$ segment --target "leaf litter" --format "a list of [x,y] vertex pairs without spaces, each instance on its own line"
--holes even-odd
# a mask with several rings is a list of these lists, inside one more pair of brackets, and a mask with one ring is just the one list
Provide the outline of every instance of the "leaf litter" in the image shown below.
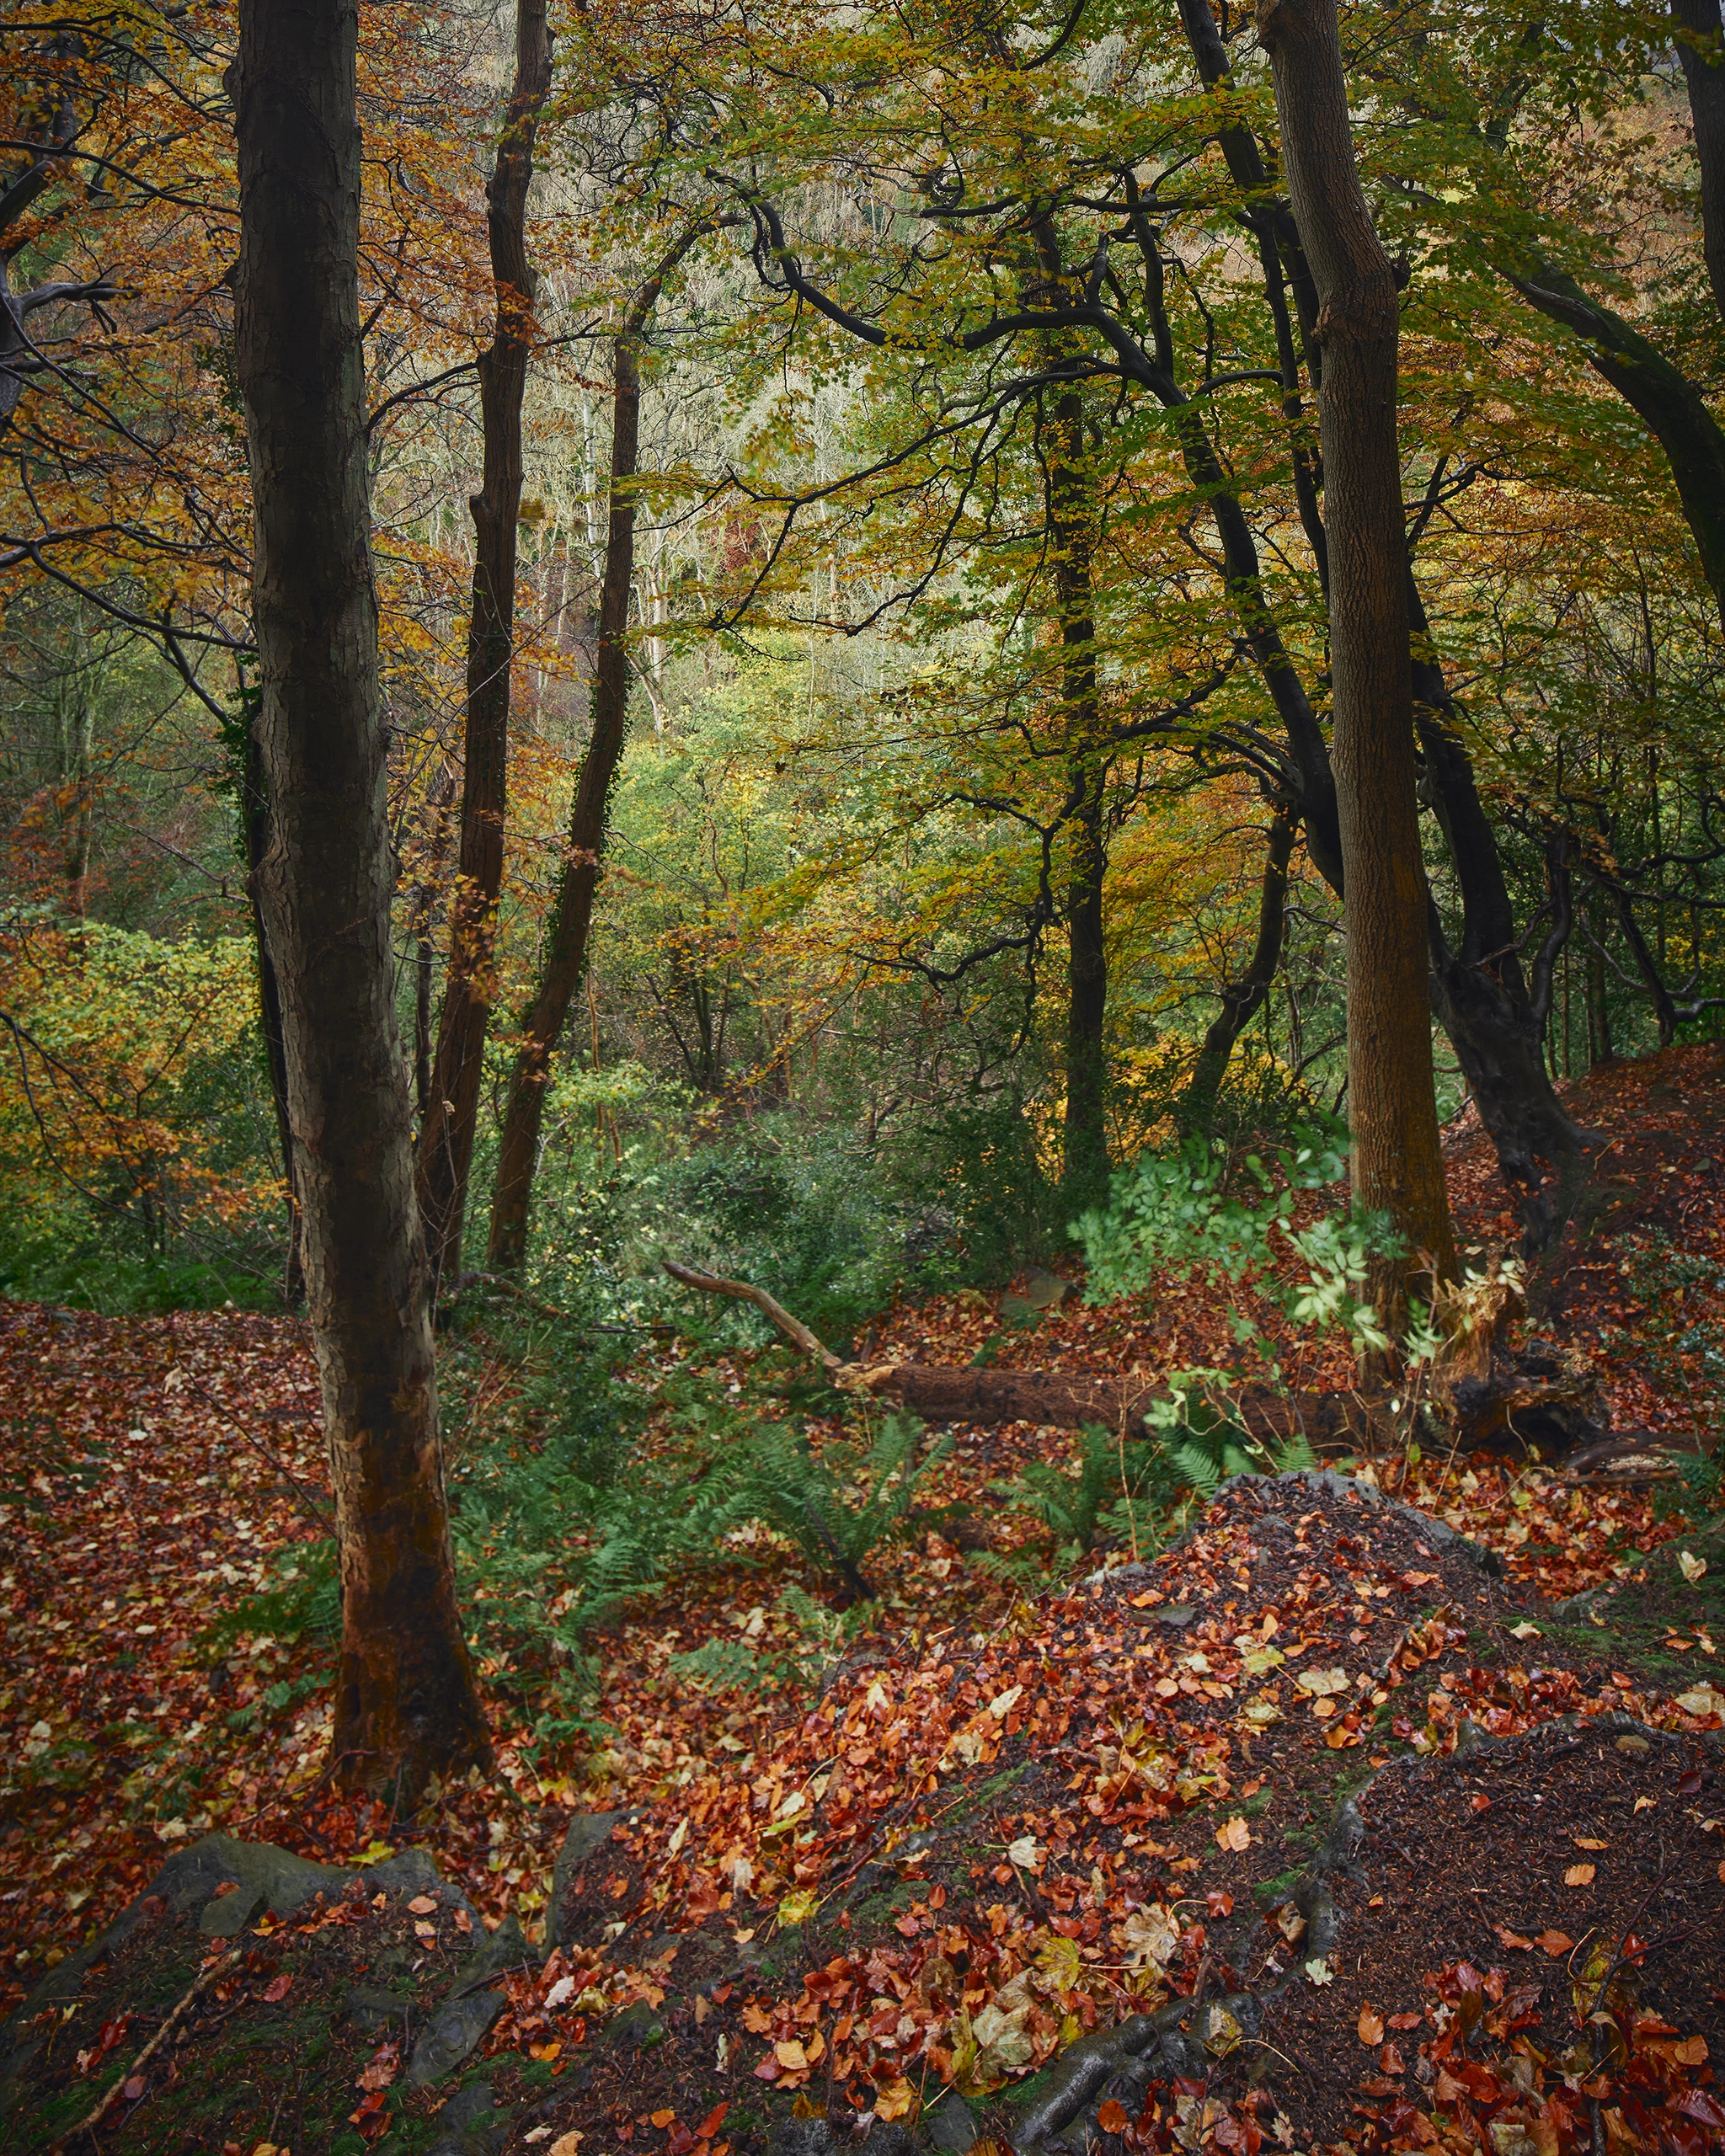
[[[139,1892],[168,1850],[215,1828],[352,1865],[421,1844],[489,1923],[544,1909],[552,1856],[576,1812],[623,1815],[568,1884],[561,1948],[510,1975],[485,2063],[519,2110],[510,2146],[749,2152],[793,2108],[910,2125],[949,2086],[998,2138],[1073,2045],[1149,2008],[1187,2001],[1207,2031],[1202,2069],[1103,2100],[1097,2130],[1124,2147],[1449,2146],[1565,2152],[1645,2133],[1686,2154],[1717,2137],[1718,2001],[1707,1957],[1650,1924],[1675,1893],[1698,1940],[1721,1936],[1717,1630],[1717,1545],[1656,1516],[1644,1488],[1573,1489],[1559,1472],[1485,1458],[1369,1463],[1352,1487],[1251,1484],[1227,1493],[1175,1549],[1027,1598],[932,1529],[902,1554],[881,1605],[812,1706],[670,1678],[670,1653],[750,1622],[769,1598],[760,1574],[674,1581],[668,1603],[596,1641],[609,1742],[529,1757],[519,1709],[496,1694],[502,1793],[457,1788],[411,1823],[321,1784],[328,1698],[302,1647],[256,1634],[209,1643],[327,1508],[313,1367],[302,1327],[232,1312],[117,1321],[14,1305],[0,1310],[8,1416],[4,1844],[11,1997]],[[1171,1367],[1220,1337],[1223,1299],[1188,1282],[1165,1314],[1057,1307],[999,1350],[1046,1367]],[[1336,1883],[1337,1943],[1315,1954],[1291,1894],[1332,1829],[1339,1797],[1371,1776],[1359,1868]],[[1001,1337],[994,1299],[969,1293],[889,1313],[870,1350],[963,1357]],[[1023,1428],[959,1432],[937,1496],[987,1513],[991,1481],[1070,1440]],[[1589,1255],[1570,1267],[1568,1323],[1610,1346],[1636,1325],[1620,1264]],[[1712,1411],[1700,1357],[1687,1397],[1657,1401],[1631,1358],[1604,1373],[1619,1419],[1693,1430]],[[323,1976],[247,1967],[247,2011],[330,2013]],[[351,2132],[411,2116],[373,2045],[357,2070]],[[113,1996],[82,2075],[142,2047],[142,2009]],[[1222,2002],[1274,1962],[1287,1979],[1252,2035]],[[1605,1943],[1596,2004],[1574,2028],[1575,1986]],[[139,2147],[156,2084],[146,2073],[121,2145]],[[261,2113],[240,2139],[286,2148]],[[1717,1251],[1715,1208],[1685,1232]],[[1450,1860],[1466,1846],[1483,1876],[1463,1882]],[[1469,1230],[1466,1146],[1453,1168]],[[1443,1527],[1497,1558],[1487,1572]],[[1436,1532],[1373,1496],[1419,1508]],[[770,1543],[750,1559],[794,1569]],[[1605,1588],[1591,1609],[1555,1604]]]

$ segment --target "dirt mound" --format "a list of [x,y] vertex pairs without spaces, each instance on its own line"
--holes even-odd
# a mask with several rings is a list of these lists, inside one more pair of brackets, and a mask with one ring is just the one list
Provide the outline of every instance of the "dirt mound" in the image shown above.
[[[684,2155],[793,2139],[847,2142],[865,2121],[961,2148],[981,2132],[1029,2149],[1114,2136],[1124,2148],[1290,2146],[1459,2134],[1459,2145],[1565,2152],[1591,2134],[1590,2103],[1626,2121],[1653,2104],[1670,2146],[1687,2152],[1710,2132],[1721,1846],[1706,1823],[1718,1811],[1711,1632],[1621,1630],[1610,1608],[1553,1608],[1513,1590],[1490,1556],[1360,1483],[1325,1473],[1229,1485],[1197,1530],[1149,1565],[1126,1566],[1019,1609],[991,1636],[940,1635],[836,1679],[821,1706],[766,1755],[693,1783],[571,1867],[550,1983],[633,2002],[651,2043],[582,2051],[552,2123]],[[1582,2018],[1600,2060],[1577,2079],[1572,1980],[1599,1987],[1617,2037]],[[1604,1941],[1620,1966],[1587,1973]]]

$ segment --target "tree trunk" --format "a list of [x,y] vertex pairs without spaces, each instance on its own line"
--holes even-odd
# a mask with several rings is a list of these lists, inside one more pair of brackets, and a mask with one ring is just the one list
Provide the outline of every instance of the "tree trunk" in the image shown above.
[[1048,495],[1061,645],[1061,728],[1067,747],[1071,848],[1066,908],[1069,952],[1062,1195],[1069,1204],[1081,1207],[1101,1201],[1106,1195],[1108,1166],[1105,1122],[1105,1031],[1108,982],[1103,921],[1107,848],[1105,790],[1108,760],[1098,704],[1092,562],[1094,526],[1094,485],[1087,466],[1083,398],[1076,391],[1062,393],[1055,405]]
[[608,524],[592,702],[592,729],[572,807],[566,856],[539,980],[521,1023],[521,1038],[510,1079],[488,1239],[488,1266],[494,1271],[516,1271],[525,1260],[529,1210],[550,1064],[585,963],[592,907],[606,836],[610,793],[624,744],[629,675],[627,635],[633,571],[639,417],[639,348],[643,329],[659,299],[664,280],[708,226],[691,227],[635,296],[615,343],[612,435]]
[[284,1269],[283,1295],[290,1308],[297,1306],[304,1294],[300,1208],[295,1187],[295,1167],[280,985],[264,916],[259,877],[269,848],[268,785],[255,721],[247,724],[241,778],[240,803],[259,985],[260,1018],[287,1202],[287,1253]]
[[1695,386],[1648,341],[1608,307],[1591,298],[1573,277],[1549,265],[1541,264],[1531,275],[1510,276],[1514,287],[1537,310],[1578,333],[1590,365],[1636,411],[1662,445],[1708,582],[1725,622],[1725,434]]
[[1258,928],[1253,950],[1243,973],[1220,990],[1221,1009],[1208,1029],[1180,1104],[1179,1121],[1187,1131],[1205,1129],[1214,1113],[1233,1049],[1242,1030],[1263,1004],[1279,963],[1284,935],[1288,872],[1300,821],[1291,801],[1276,802],[1267,831]]
[[1397,428],[1398,304],[1394,271],[1372,226],[1355,165],[1334,0],[1258,0],[1258,29],[1271,56],[1291,201],[1322,306],[1314,334],[1324,354],[1320,408],[1329,555],[1334,762],[1345,883],[1348,963],[1348,1066],[1354,1193],[1367,1207],[1385,1209],[1411,1246],[1413,1266],[1447,1279],[1456,1264],[1434,1092],[1426,956],[1428,904],[1418,821],[1404,523]]
[[1555,1222],[1550,1207],[1539,1193],[1548,1170],[1558,1171],[1588,1150],[1588,1135],[1566,1114],[1553,1090],[1544,1052],[1554,968],[1572,927],[1566,865],[1553,864],[1553,923],[1535,960],[1531,989],[1523,971],[1512,905],[1494,833],[1484,811],[1452,698],[1432,644],[1429,622],[1410,564],[1407,586],[1413,642],[1414,717],[1424,755],[1429,793],[1454,865],[1464,909],[1461,947],[1451,948],[1434,903],[1428,905],[1431,1008],[1452,1043],[1506,1182],[1518,1198],[1528,1256],[1542,1245]]
[[467,659],[467,715],[459,868],[452,910],[450,960],[426,1112],[419,1135],[417,1173],[434,1298],[445,1271],[458,1273],[488,1023],[495,994],[495,942],[504,859],[509,715],[514,637],[517,527],[522,488],[521,424],[537,277],[526,261],[524,223],[538,115],[551,84],[551,47],[545,0],[519,0],[515,77],[495,169],[488,188],[488,231],[497,302],[493,341],[478,362],[484,451],[483,489],[469,501],[477,536]]
[[1690,101],[1700,175],[1705,257],[1717,307],[1725,319],[1725,41],[1718,0],[1671,0],[1670,11]]
[[361,165],[355,89],[356,0],[240,0],[239,56],[228,77],[236,110],[240,214],[236,339],[254,507],[254,605],[262,686],[257,728],[271,803],[269,846],[256,880],[280,989],[283,1040],[308,1295],[331,1457],[342,1583],[343,1639],[335,1703],[332,1764],[341,1780],[412,1796],[425,1779],[489,1761],[489,1743],[457,1609],[439,1438],[432,1335],[414,1203],[410,1112],[396,1020],[390,917],[392,871],[379,681],[357,271]]

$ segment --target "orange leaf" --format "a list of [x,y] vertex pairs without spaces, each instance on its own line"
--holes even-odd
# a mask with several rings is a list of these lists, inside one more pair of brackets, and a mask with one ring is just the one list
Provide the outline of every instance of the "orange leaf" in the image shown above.
[[674,2109],[663,2109],[650,2115],[650,2121],[653,2126],[660,2129],[669,2128],[675,2121],[676,2113]]
[[1493,1926],[1493,1930],[1504,1948],[1513,1950],[1530,1950],[1536,1942],[1503,1926]]
[[435,1897],[422,1894],[412,1899],[407,1905],[409,1912],[414,1915],[423,1917],[434,1913],[440,1905]]
[[774,2045],[774,2054],[780,2067],[787,2071],[805,2071],[809,2063],[803,2044],[798,2039],[778,2040]]
[[286,1997],[292,1984],[293,1978],[291,1974],[285,1972],[275,1977],[266,1988],[263,1994],[264,2000],[269,2003],[278,2003]]
[[1554,1959],[1573,1951],[1574,1941],[1565,1934],[1554,1929],[1548,1929],[1538,1935],[1535,1942],[1550,1957]]
[[1578,1887],[1589,1885],[1594,1881],[1595,1867],[1591,1864],[1578,1864],[1567,1868],[1564,1874],[1564,1882],[1567,1886]]
[[729,2101],[720,2101],[695,2130],[697,2139],[709,2140],[715,2135],[728,2113]]
[[1215,1838],[1218,1846],[1225,1850],[1242,1852],[1251,1845],[1251,1835],[1245,1820],[1236,1815],[1216,1830]]
[[1117,2100],[1109,2100],[1100,2107],[1097,2115],[1097,2123],[1106,2133],[1117,2134],[1123,2133],[1129,2123],[1129,2116],[1124,2106]]
[[1384,2018],[1372,2006],[1362,2006],[1358,2020],[1357,2031],[1359,2041],[1365,2045],[1375,2048],[1383,2041],[1385,2028]]

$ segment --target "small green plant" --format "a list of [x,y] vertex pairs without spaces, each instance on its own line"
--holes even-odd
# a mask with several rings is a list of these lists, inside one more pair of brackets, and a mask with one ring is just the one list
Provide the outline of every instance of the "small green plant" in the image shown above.
[[[1108,1207],[1086,1213],[1072,1225],[1087,1255],[1089,1299],[1095,1303],[1143,1291],[1163,1267],[1206,1272],[1236,1282],[1250,1272],[1260,1293],[1282,1306],[1295,1324],[1347,1331],[1359,1352],[1389,1347],[1376,1311],[1362,1294],[1374,1258],[1399,1255],[1403,1246],[1384,1214],[1354,1207],[1300,1229],[1293,1225],[1300,1193],[1328,1187],[1346,1174],[1346,1158],[1330,1132],[1305,1131],[1276,1156],[1276,1172],[1255,1152],[1236,1164],[1258,1196],[1254,1203],[1230,1187],[1231,1156],[1218,1141],[1195,1138],[1167,1155],[1147,1155],[1114,1178]],[[1276,1260],[1285,1250],[1303,1261],[1304,1277],[1286,1282],[1276,1270]],[[1242,1316],[1235,1327],[1242,1345],[1260,1341],[1257,1326]]]
[[1149,1403],[1144,1417],[1151,1433],[1146,1438],[1124,1441],[1099,1424],[1081,1430],[1076,1473],[1064,1471],[1045,1461],[1028,1461],[1016,1479],[991,1485],[1008,1502],[1038,1517],[1055,1537],[1054,1562],[1065,1563],[1102,1546],[1125,1546],[1144,1556],[1183,1528],[1195,1507],[1208,1502],[1224,1479],[1237,1472],[1284,1473],[1312,1466],[1316,1460],[1303,1436],[1274,1448],[1251,1436],[1228,1412],[1222,1372],[1203,1370],[1177,1374],[1166,1396]]

